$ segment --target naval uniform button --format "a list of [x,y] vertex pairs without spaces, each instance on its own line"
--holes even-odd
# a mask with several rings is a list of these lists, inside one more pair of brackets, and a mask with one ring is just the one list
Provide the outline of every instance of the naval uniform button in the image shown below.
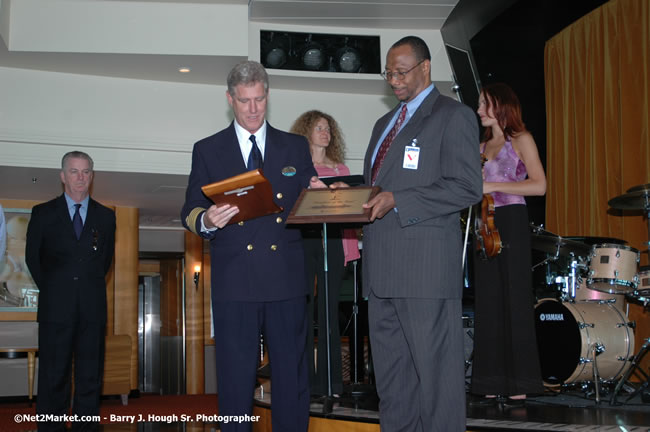
[[279,199],[282,199],[283,198],[283,194],[281,193],[277,193],[276,197]]
[[274,244],[273,245],[272,244],[270,248],[272,251],[276,251],[278,247],[276,247],[278,246]]
[[277,217],[276,219],[276,223],[280,224],[280,223],[284,222],[283,221],[282,217]]
[[239,226],[243,226],[244,225],[244,221],[242,221],[238,222],[238,224]]
[[254,250],[253,249],[253,245],[252,244],[248,244],[247,246],[247,250],[250,251]]

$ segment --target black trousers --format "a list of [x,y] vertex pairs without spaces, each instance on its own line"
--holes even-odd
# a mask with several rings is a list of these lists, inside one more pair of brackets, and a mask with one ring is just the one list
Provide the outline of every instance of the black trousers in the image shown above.
[[532,280],[530,234],[526,205],[510,205],[496,208],[495,221],[504,247],[501,253],[495,257],[485,260],[474,256],[475,310],[475,323],[474,354],[471,391],[476,394],[493,394],[507,396],[523,394],[541,393],[543,389],[536,339],[534,316],[534,300]]
[[[42,414],[67,415],[69,412],[71,388],[71,365],[74,358],[74,398],[72,402],[72,413],[81,416],[99,415],[103,370],[105,331],[105,323],[77,319],[70,322],[39,322],[39,351],[38,382],[36,412]],[[64,431],[66,425],[62,422],[39,422],[38,431]],[[72,422],[72,430],[98,430],[98,422]]]

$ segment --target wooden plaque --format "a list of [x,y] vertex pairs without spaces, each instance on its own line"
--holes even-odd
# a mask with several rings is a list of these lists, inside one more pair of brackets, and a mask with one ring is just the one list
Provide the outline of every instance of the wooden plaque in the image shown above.
[[311,189],[304,189],[296,202],[287,219],[287,223],[298,224],[323,223],[368,223],[370,219],[370,209],[365,209],[361,206],[371,199],[381,190],[378,186],[373,187],[356,187],[332,189],[325,188]]
[[239,212],[227,224],[232,224],[270,214],[282,212],[283,208],[277,205],[273,200],[273,196],[272,187],[269,181],[264,177],[263,172],[259,169],[246,172],[221,181],[202,186],[203,193],[213,201],[218,206],[222,206],[228,204],[239,207]]

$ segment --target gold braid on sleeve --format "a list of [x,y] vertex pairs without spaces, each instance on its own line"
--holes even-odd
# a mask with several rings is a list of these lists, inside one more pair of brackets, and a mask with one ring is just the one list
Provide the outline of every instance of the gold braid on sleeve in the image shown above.
[[185,221],[188,228],[193,232],[198,235],[200,235],[199,234],[196,229],[196,225],[197,219],[202,212],[206,211],[206,208],[196,207],[187,216]]

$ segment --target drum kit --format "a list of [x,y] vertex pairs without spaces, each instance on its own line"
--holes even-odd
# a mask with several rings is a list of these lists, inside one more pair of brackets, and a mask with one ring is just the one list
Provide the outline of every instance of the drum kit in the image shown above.
[[[544,269],[544,282],[553,295],[540,296],[535,308],[536,334],[543,380],[547,388],[579,384],[586,392],[592,383],[599,402],[600,384],[617,383],[612,397],[612,401],[650,347],[650,337],[635,355],[634,337],[635,323],[628,320],[628,302],[640,303],[646,308],[650,302],[650,266],[639,266],[641,253],[622,240],[602,237],[562,237],[531,223],[532,233],[531,241],[533,249],[543,253],[544,259],[533,265],[533,269]],[[648,216],[648,243],[650,247],[650,184],[631,188],[628,192],[609,201],[611,207],[624,210],[643,210]],[[642,387],[648,387],[648,375],[640,369],[646,380]]]

